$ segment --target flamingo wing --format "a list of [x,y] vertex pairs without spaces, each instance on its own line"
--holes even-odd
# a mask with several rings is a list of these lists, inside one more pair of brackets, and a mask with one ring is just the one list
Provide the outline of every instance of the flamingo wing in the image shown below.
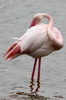
[[22,37],[22,41],[23,40],[21,44],[21,51],[29,51],[26,53],[30,53],[33,52],[42,46],[44,43],[45,42],[48,40],[47,33],[46,28],[47,30],[47,26],[43,25],[37,25],[27,30],[26,34]]

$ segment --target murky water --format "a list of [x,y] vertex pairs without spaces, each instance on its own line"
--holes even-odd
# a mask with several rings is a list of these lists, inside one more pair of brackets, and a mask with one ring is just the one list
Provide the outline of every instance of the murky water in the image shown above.
[[[66,100],[66,60],[66,49],[65,51],[66,47],[66,0],[0,0],[0,100]],[[5,61],[3,56],[6,50],[6,49],[14,40],[10,39],[13,37],[19,37],[24,34],[25,30],[28,28],[34,14],[38,13],[41,12],[46,12],[52,15],[54,19],[55,23],[55,25],[61,32],[64,39],[64,46],[60,51],[52,53],[52,54],[47,57],[43,58],[42,59],[41,78],[41,82],[39,85],[36,81],[36,77],[35,76],[35,81],[31,83],[31,80],[30,80],[33,64],[34,59],[30,57],[25,55],[23,56],[21,56],[11,61]],[[35,75],[37,76],[37,71]]]

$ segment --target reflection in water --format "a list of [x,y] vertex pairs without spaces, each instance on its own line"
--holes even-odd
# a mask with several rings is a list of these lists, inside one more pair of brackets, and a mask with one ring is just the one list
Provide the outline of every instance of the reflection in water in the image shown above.
[[18,92],[14,95],[9,96],[12,98],[16,98],[18,100],[46,100],[50,99],[50,98],[42,96],[32,94],[23,92]]
[[36,88],[34,87],[35,85],[33,80],[31,80],[30,84],[29,88],[30,86],[30,93],[22,92],[16,92],[16,94],[10,95],[10,99],[11,98],[18,100],[46,100],[50,99],[50,98],[42,96],[39,96],[38,93],[40,87],[40,83],[38,81],[37,84]]
[[40,82],[37,82],[37,86],[35,90],[33,86],[34,86],[34,81],[32,79],[30,83],[32,84],[28,87],[30,87],[30,92],[31,94],[35,93],[37,96],[37,92],[39,91],[40,86]]

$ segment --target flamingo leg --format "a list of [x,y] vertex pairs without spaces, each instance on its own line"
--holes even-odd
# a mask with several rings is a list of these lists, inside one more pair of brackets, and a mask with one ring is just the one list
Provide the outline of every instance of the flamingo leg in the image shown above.
[[37,82],[40,83],[40,74],[41,62],[41,58],[39,58],[38,67],[38,71]]
[[35,58],[34,64],[32,72],[31,81],[35,80],[34,79],[35,70],[36,68],[37,58]]

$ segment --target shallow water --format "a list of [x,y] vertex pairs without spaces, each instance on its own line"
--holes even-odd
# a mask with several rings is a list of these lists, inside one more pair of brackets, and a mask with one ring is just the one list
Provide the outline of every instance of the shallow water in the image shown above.
[[[66,38],[66,33],[65,35],[66,29],[66,0],[0,0],[0,100],[66,100],[66,60],[65,62],[66,56]],[[52,53],[52,54],[47,57],[42,58],[41,78],[41,80],[40,84],[36,82],[36,77],[34,82],[31,82],[31,78],[30,80],[33,64],[34,59],[25,55],[19,57],[11,61],[5,61],[3,56],[6,50],[6,49],[14,40],[10,39],[13,37],[19,37],[24,34],[25,30],[28,28],[34,14],[38,13],[40,12],[46,12],[52,15],[54,19],[55,23],[55,26],[60,30],[62,35],[64,39],[64,46],[60,51]],[[36,76],[37,76],[37,71],[35,75]]]

